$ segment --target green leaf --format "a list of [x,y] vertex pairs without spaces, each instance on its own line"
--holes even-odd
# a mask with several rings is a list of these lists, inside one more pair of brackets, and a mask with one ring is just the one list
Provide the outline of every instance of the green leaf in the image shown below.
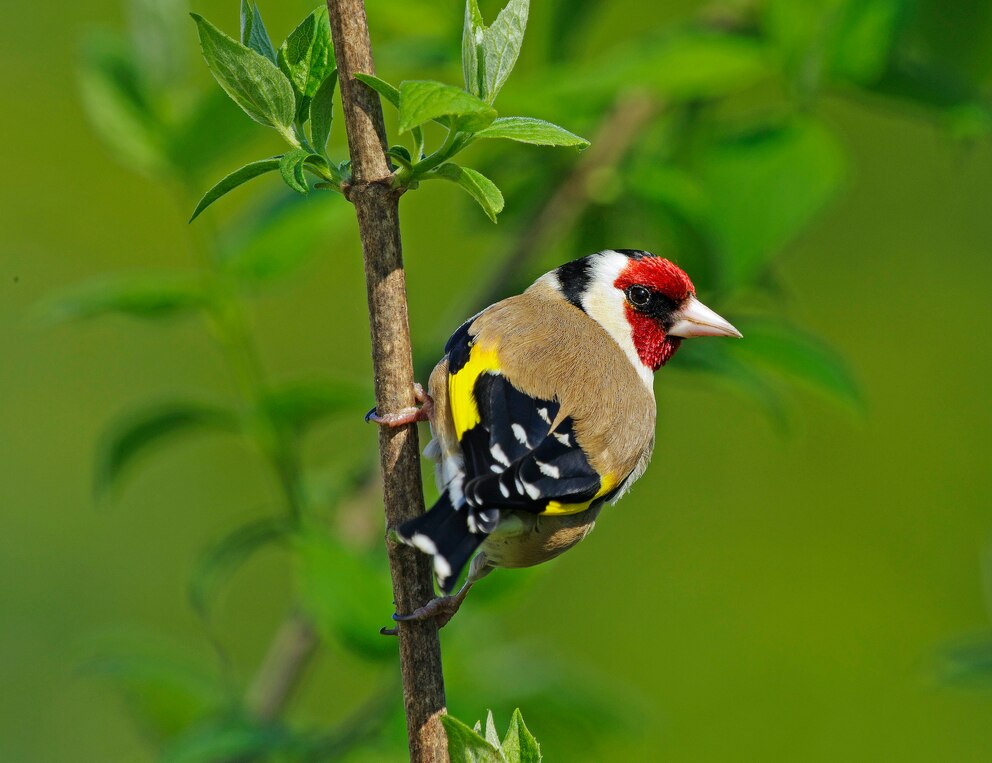
[[240,35],[242,44],[265,57],[273,63],[277,62],[276,53],[262,19],[257,4],[248,0],[242,0],[240,13],[241,31]]
[[538,742],[526,727],[519,708],[514,711],[508,731],[503,741],[501,748],[507,763],[540,763],[542,758]]
[[497,116],[497,112],[479,98],[458,88],[434,81],[405,81],[400,85],[399,112],[399,130],[404,132],[429,121],[444,117],[452,117],[454,122],[453,128],[460,131],[473,132],[480,130],[492,123]]
[[476,0],[467,0],[462,40],[462,67],[466,90],[491,104],[509,76],[518,58],[522,44],[529,13],[529,0],[510,0],[498,15],[492,26],[486,28]]
[[489,179],[475,170],[450,163],[444,163],[423,178],[439,177],[456,183],[471,195],[479,204],[490,219],[494,222],[504,206],[504,199],[498,187]]
[[859,408],[863,403],[861,389],[842,357],[817,338],[786,324],[769,321],[744,321],[742,331],[746,339],[734,343],[731,350],[738,358],[766,367],[786,376],[803,381],[845,403]]
[[308,529],[294,536],[300,569],[299,582],[303,605],[322,633],[347,647],[362,659],[381,660],[395,659],[396,643],[381,636],[380,629],[388,621],[389,613],[385,608],[392,599],[390,578],[385,560],[379,552],[372,556],[342,543],[322,529]]
[[283,198],[275,209],[261,212],[253,210],[241,224],[230,228],[230,236],[222,243],[220,260],[225,270],[245,281],[260,283],[270,282],[291,274],[325,248],[330,247],[333,235],[353,221],[350,205],[338,203],[334,200],[316,201],[295,195]]
[[285,183],[293,190],[304,195],[308,194],[310,189],[305,178],[303,170],[304,164],[310,155],[308,151],[301,149],[295,149],[282,156],[279,162],[279,169]]
[[81,96],[87,115],[97,132],[113,151],[116,158],[134,170],[154,176],[170,165],[165,146],[165,130],[153,104],[153,98],[146,80],[123,41],[113,35],[104,33],[91,36],[86,40],[79,75]]
[[207,191],[197,204],[189,220],[190,223],[197,218],[206,208],[230,191],[248,181],[265,173],[279,169],[281,157],[273,157],[265,159],[254,161],[229,174]]
[[550,146],[576,146],[583,149],[589,146],[589,141],[574,134],[557,125],[540,119],[524,117],[507,117],[496,119],[487,127],[474,133],[476,138],[502,138],[532,144]]
[[278,67],[265,57],[230,38],[198,14],[192,13],[192,17],[197,25],[203,55],[209,69],[218,83],[249,117],[260,123],[274,128],[291,144],[297,144],[292,132],[296,109],[293,87]]
[[491,104],[509,76],[517,60],[521,49],[529,11],[529,0],[509,0],[492,25],[483,33],[483,46],[485,53],[485,100]]
[[303,381],[270,388],[263,393],[260,403],[270,420],[281,426],[301,433],[320,420],[337,414],[360,411],[371,398],[372,390],[366,386],[337,380],[321,380],[317,381]]
[[802,119],[726,137],[707,146],[693,164],[709,201],[710,215],[708,224],[723,257],[722,266],[726,287],[754,281],[763,271],[768,262],[796,237],[839,191],[845,174],[845,159],[832,134],[817,121]]
[[399,89],[389,83],[374,75],[362,73],[355,73],[354,78],[363,83],[378,93],[396,108],[399,109],[400,105],[400,93]]
[[333,98],[337,83],[337,72],[335,68],[327,76],[315,92],[310,104],[309,118],[312,144],[316,150],[326,155],[326,146],[331,132],[333,120]]
[[[466,4],[462,40],[462,65],[465,90],[479,97],[484,97],[485,88],[484,47],[485,24],[476,0],[466,0]],[[483,67],[480,69],[480,49],[482,49],[482,55]]]
[[300,119],[308,113],[309,102],[331,71],[335,69],[335,63],[329,27],[327,6],[323,4],[313,10],[287,38],[278,51],[278,65],[289,79],[296,94],[296,115]]
[[190,578],[189,595],[192,605],[203,618],[208,617],[218,589],[226,580],[256,552],[269,545],[287,541],[293,530],[293,526],[281,518],[267,517],[246,523],[225,536],[205,551],[198,561]]
[[219,432],[234,433],[240,431],[239,418],[234,411],[219,406],[192,401],[180,400],[147,407],[132,413],[113,423],[102,439],[97,452],[94,486],[97,497],[101,498],[120,487],[123,477],[139,463],[168,443],[177,442],[180,438],[199,432]]
[[215,671],[195,657],[178,652],[172,645],[158,644],[153,636],[141,634],[99,639],[96,656],[88,658],[80,667],[80,673],[107,681],[124,695],[127,709],[143,731],[158,742],[172,738],[203,718],[219,712],[229,706],[232,700]]
[[209,307],[213,300],[212,292],[199,274],[165,272],[103,277],[70,289],[43,302],[38,309],[39,316],[51,322],[90,318],[110,314],[119,314],[142,319],[158,319],[167,318]]
[[450,715],[441,715],[441,721],[446,731],[448,751],[451,763],[504,763],[502,754],[499,748],[491,744],[482,736],[464,723]]
[[[499,748],[501,744],[495,725],[493,714],[490,709],[487,713],[485,729],[485,739],[493,746]],[[477,723],[473,730],[477,732],[481,731],[481,723]]]
[[[393,85],[375,76],[361,73],[355,73],[354,78],[362,82],[377,92],[398,110],[400,105],[400,91]],[[411,132],[416,148],[418,160],[423,154],[424,140],[421,126],[411,128]],[[439,122],[448,127],[447,120],[442,117]]]

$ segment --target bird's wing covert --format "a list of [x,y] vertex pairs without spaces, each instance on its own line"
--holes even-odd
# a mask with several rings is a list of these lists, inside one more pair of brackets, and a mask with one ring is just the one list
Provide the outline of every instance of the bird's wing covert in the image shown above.
[[474,344],[467,323],[454,334],[446,347],[449,366],[449,400],[455,428],[465,459],[464,496],[480,529],[489,533],[498,520],[498,513],[490,509],[515,509],[541,514],[568,514],[582,511],[614,489],[618,481],[614,475],[598,475],[577,442],[572,419],[566,416],[550,431],[560,412],[558,401],[535,398],[519,390],[503,375],[498,350]]

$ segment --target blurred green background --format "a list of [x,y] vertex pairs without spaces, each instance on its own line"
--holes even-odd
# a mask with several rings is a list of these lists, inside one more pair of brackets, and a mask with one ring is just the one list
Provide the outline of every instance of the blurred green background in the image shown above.
[[[992,524],[989,431],[992,152],[985,101],[992,72],[992,14],[986,2],[872,2],[845,37],[846,3],[556,2],[535,3],[520,63],[496,106],[550,119],[593,139],[620,82],[649,91],[661,113],[620,165],[599,174],[582,217],[527,261],[515,281],[521,285],[555,264],[606,247],[638,247],[672,254],[688,268],[704,301],[733,319],[780,320],[818,337],[844,360],[861,393],[851,393],[842,367],[827,366],[825,385],[751,379],[752,357],[713,373],[707,351],[684,350],[658,377],[658,442],[653,465],[628,498],[604,512],[593,537],[542,571],[500,572],[481,583],[443,635],[451,711],[471,724],[493,707],[501,727],[518,704],[550,760],[989,760],[992,731],[987,673],[954,660],[958,686],[942,667],[961,639],[990,627],[980,567]],[[4,520],[0,553],[0,760],[9,761],[142,761],[155,759],[165,743],[133,691],[154,705],[156,695],[136,672],[87,669],[96,655],[128,653],[198,666],[234,692],[250,676],[293,599],[294,566],[285,551],[264,549],[226,583],[208,626],[187,603],[186,581],[205,545],[278,501],[278,488],[254,452],[235,437],[193,437],[135,468],[114,500],[98,508],[91,488],[94,451],[108,423],[136,407],[183,393],[209,399],[234,398],[237,389],[202,322],[180,316],[151,326],[118,315],[73,325],[39,320],[37,305],[75,284],[111,273],[196,267],[195,226],[249,227],[291,195],[275,178],[253,181],[188,228],[189,193],[109,149],[90,126],[79,95],[80,52],[95,29],[127,30],[129,16],[117,0],[35,5],[8,16],[2,33],[5,169],[0,275],[0,499]],[[435,361],[445,334],[469,313],[473,296],[582,155],[506,144],[469,149],[469,156],[504,189],[508,208],[496,227],[455,186],[426,185],[401,203],[413,330],[422,369]],[[299,217],[301,262],[285,279],[245,288],[252,332],[271,379],[326,376],[362,384],[370,370],[361,258],[350,209],[336,194],[314,194],[290,209]],[[369,14],[381,77],[459,80],[460,2],[370,3]],[[293,725],[337,723],[397,671],[390,654],[373,659],[334,639],[317,655],[288,711]],[[700,22],[758,47],[765,70],[736,72],[712,94],[673,86],[654,42]],[[195,135],[198,192],[239,163],[280,151],[276,138],[232,110]],[[373,451],[376,435],[354,410],[313,429],[303,462],[308,474]],[[812,175],[794,172],[803,155],[732,152],[780,121],[814,126]],[[394,712],[377,739],[349,753],[356,760],[403,759],[402,724]],[[174,2],[192,90],[219,93],[195,52],[194,28]],[[312,6],[297,1],[260,5],[271,35],[280,41]],[[233,35],[238,27],[235,3],[209,1],[192,6]],[[348,520],[375,541],[382,507],[366,499]],[[392,610],[387,598],[364,602],[371,623],[386,625]],[[705,81],[721,63],[688,55],[681,63]],[[698,187],[709,193],[710,229],[692,218]],[[771,228],[747,246],[734,247],[759,223]],[[342,126],[336,123],[331,148],[344,157]],[[972,647],[990,665],[985,641]]]

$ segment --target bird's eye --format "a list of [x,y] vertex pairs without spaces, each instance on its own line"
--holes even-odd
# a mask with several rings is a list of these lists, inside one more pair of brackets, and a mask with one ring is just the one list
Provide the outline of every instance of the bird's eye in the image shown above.
[[647,305],[651,298],[651,293],[649,289],[640,285],[634,285],[627,288],[626,295],[629,302],[636,307],[643,307]]

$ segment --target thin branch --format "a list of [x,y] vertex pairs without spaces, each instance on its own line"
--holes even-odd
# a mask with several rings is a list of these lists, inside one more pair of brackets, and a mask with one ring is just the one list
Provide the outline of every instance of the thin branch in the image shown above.
[[[390,187],[391,173],[379,94],[353,78],[355,73],[375,74],[363,0],[328,0],[330,24],[336,55],[353,178],[345,193],[355,206],[364,257],[371,335],[376,405],[380,411],[394,411],[414,405],[412,356],[398,214],[399,194]],[[399,630],[399,651],[411,762],[447,761],[446,740],[440,718],[446,709],[439,637],[434,620],[401,623]],[[424,513],[417,431],[415,425],[394,429],[379,427],[379,444],[387,528]],[[396,608],[402,612],[410,612],[432,599],[433,589],[429,557],[386,539]]]
[[263,722],[272,721],[280,715],[299,682],[310,660],[319,646],[320,639],[310,620],[303,613],[293,612],[281,625],[275,635],[264,658],[247,690],[245,698],[245,710],[254,718]]

